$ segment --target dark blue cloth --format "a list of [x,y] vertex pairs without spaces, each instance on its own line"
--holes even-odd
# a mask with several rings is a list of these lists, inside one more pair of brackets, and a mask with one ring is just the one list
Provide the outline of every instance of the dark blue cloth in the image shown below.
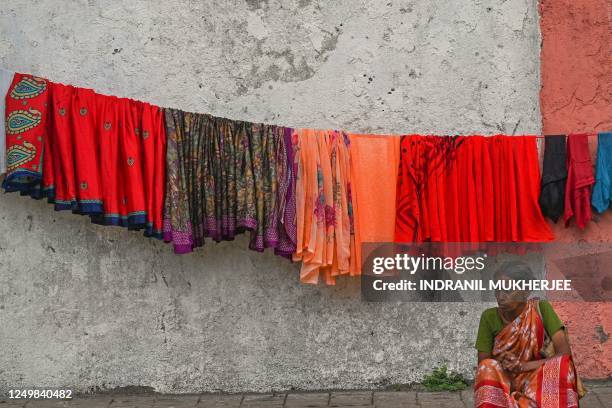
[[539,202],[543,215],[551,219],[556,223],[564,212],[565,192],[567,176],[568,175],[566,157],[566,136],[562,135],[556,135],[545,137],[545,145]]

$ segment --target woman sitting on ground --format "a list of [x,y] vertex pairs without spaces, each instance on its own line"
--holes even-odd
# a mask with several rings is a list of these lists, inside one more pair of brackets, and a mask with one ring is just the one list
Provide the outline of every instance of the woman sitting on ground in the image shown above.
[[[476,344],[478,355],[478,368],[475,383],[475,406],[479,408],[488,407],[537,407],[541,408],[558,407],[578,407],[578,395],[576,391],[576,373],[571,357],[570,347],[566,338],[562,323],[549,302],[536,299],[529,299],[529,292],[500,290],[496,292],[498,307],[485,310],[482,314]],[[521,262],[507,262],[495,272],[495,281],[514,280],[534,280],[530,267]],[[555,355],[544,359],[541,353],[546,335],[554,343]]]

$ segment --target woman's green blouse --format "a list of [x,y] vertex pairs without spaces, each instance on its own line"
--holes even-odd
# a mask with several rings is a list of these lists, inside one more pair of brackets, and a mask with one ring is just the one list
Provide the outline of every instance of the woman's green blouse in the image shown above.
[[[497,311],[496,307],[484,311],[481,316],[475,348],[480,352],[484,352],[491,353],[493,348],[494,340],[495,336],[503,329],[504,325],[502,320]],[[549,337],[551,337],[559,330],[565,326],[563,324],[555,312],[551,304],[545,300],[540,300],[539,305],[544,327]]]

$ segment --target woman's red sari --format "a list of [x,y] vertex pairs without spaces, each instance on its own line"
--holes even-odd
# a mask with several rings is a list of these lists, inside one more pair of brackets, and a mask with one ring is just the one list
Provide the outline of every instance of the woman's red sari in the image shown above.
[[576,380],[575,369],[570,357],[566,355],[553,358],[537,369],[532,371],[515,374],[509,370],[521,363],[539,359],[544,340],[544,326],[537,310],[536,300],[530,300],[523,311],[514,321],[503,328],[495,338],[492,357],[479,362],[475,386],[475,406],[479,408],[496,407],[522,408],[526,407],[543,408],[559,408],[578,407],[578,395],[576,391]]

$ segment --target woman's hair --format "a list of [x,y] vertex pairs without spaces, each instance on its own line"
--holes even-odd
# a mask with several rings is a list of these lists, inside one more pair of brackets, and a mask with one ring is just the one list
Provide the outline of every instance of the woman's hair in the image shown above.
[[521,261],[506,261],[499,266],[496,270],[494,274],[494,280],[497,281],[501,279],[501,277],[507,277],[512,280],[529,281],[534,280],[534,275],[530,267],[525,263]]

